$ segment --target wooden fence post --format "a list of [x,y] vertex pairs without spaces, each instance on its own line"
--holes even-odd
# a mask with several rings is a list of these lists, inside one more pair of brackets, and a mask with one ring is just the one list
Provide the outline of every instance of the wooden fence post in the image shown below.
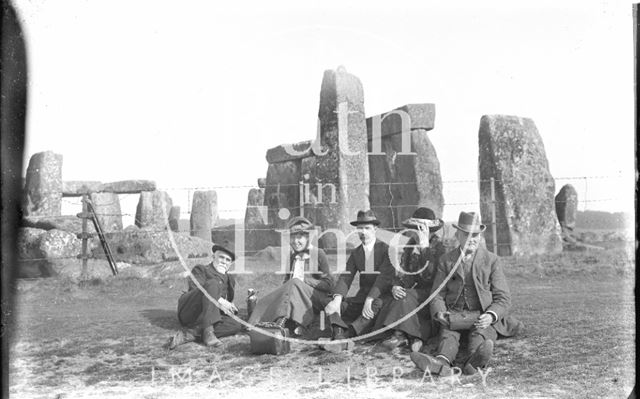
[[300,208],[299,215],[302,217],[304,217],[304,205],[305,201],[304,194],[304,182],[301,180],[299,183],[299,198],[300,196],[299,202]]
[[82,265],[81,278],[85,280],[88,276],[88,240],[89,236],[88,229],[88,224],[87,220],[90,216],[87,203],[88,199],[87,194],[82,194],[82,212],[76,215],[82,219],[82,232],[78,236],[82,241],[82,251],[80,256],[82,260]]
[[490,179],[491,201],[491,213],[492,221],[491,219],[492,234],[493,240],[492,239],[493,248],[494,255],[498,255],[497,229],[496,206],[495,183],[495,180],[492,176]]

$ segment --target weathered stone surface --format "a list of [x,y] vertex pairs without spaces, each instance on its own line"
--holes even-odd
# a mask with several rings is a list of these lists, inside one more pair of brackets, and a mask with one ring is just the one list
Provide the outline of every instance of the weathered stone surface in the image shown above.
[[267,150],[266,157],[267,162],[271,164],[272,163],[286,162],[304,158],[308,156],[312,155],[311,144],[312,146],[312,140],[309,140],[289,145],[280,145]]
[[279,238],[279,234],[268,227],[266,223],[268,219],[267,215],[263,213],[266,208],[264,205],[264,189],[250,189],[248,196],[247,207],[245,215],[244,225],[245,229],[245,250],[250,252],[262,249],[271,245],[277,245]]
[[416,208],[423,206],[433,209],[437,216],[442,216],[444,201],[439,161],[434,147],[429,138],[426,130],[417,129],[410,132],[408,137],[413,154],[402,154],[402,135],[394,135],[384,136],[381,140],[381,149],[383,154],[369,154],[370,196],[371,206],[381,223],[381,227],[393,229],[402,228],[401,222],[409,218]]
[[[180,253],[185,258],[202,257],[211,256],[211,242],[195,237],[191,237],[185,233],[175,233],[167,231],[159,231],[151,229],[141,229],[136,231],[132,229],[129,231],[114,235],[110,238],[109,243],[112,252],[116,260],[131,263],[157,263],[169,260],[177,260],[178,257],[172,246],[168,234],[172,234]],[[104,258],[104,254],[101,248],[97,248],[92,251],[94,256],[100,258]]]
[[[370,148],[374,137],[378,137],[382,138],[415,130],[424,130],[428,131],[434,129],[435,117],[435,104],[426,103],[422,104],[408,104],[385,113],[371,117],[366,119],[367,133],[367,137],[370,143]],[[375,146],[372,148],[377,151],[379,148]]]
[[92,193],[89,197],[92,203],[103,232],[112,232],[121,231],[123,227],[122,218],[122,214],[118,195],[113,193]]
[[289,218],[289,217],[283,219],[279,217],[279,213],[282,208],[287,210],[282,212],[291,216],[297,215],[299,210],[299,183],[301,179],[300,168],[300,160],[271,164],[268,166],[264,199],[264,203],[268,208],[268,224],[276,228],[284,228]]
[[210,191],[198,191],[194,192],[193,196],[190,220],[190,231],[191,235],[209,241],[211,240],[211,230],[216,224],[218,219],[217,204],[217,193],[212,190]]
[[140,193],[144,191],[156,191],[156,184],[154,181],[144,180],[126,180],[116,182],[104,183],[97,181],[64,181],[62,184],[62,195],[66,197],[72,197],[95,192],[105,192],[121,194],[133,194]]
[[61,212],[62,186],[62,164],[63,160],[62,155],[49,151],[34,154],[31,158],[26,173],[25,196],[23,206],[24,216],[59,216]]
[[74,259],[81,253],[81,240],[78,239],[74,233],[55,229],[52,229],[41,235],[38,245],[38,250],[40,257],[50,259]]
[[137,207],[135,219],[136,226],[143,228],[150,228],[158,230],[163,230],[167,228],[168,218],[172,205],[172,201],[169,195],[163,191],[145,191],[140,193],[140,198]]
[[62,196],[69,197],[79,196],[93,192],[100,192],[103,185],[103,183],[99,181],[62,181]]
[[[82,219],[81,219],[74,215],[62,215],[64,216],[42,217],[24,217],[21,224],[25,227],[29,227],[47,230],[56,229],[71,232],[77,234],[82,232]],[[87,227],[87,231],[91,233],[95,232],[92,222],[88,220]]]
[[494,238],[491,233],[491,191],[489,178],[495,178],[498,255],[524,255],[558,253],[562,251],[562,242],[560,236],[560,228],[554,209],[555,182],[549,171],[544,145],[533,120],[516,116],[486,115],[481,118],[479,133],[480,206],[483,223],[488,224],[485,234],[487,248],[492,249]]
[[169,215],[169,226],[172,231],[177,232],[179,231],[179,222],[180,218],[181,210],[180,206],[172,206]]
[[265,188],[267,183],[265,182],[267,181],[266,178],[258,178],[257,182],[258,186],[258,187],[263,189]]
[[559,191],[555,198],[555,208],[559,223],[563,230],[567,229],[571,231],[575,228],[576,222],[578,202],[578,195],[576,189],[570,184],[566,184]]
[[42,236],[47,231],[39,228],[23,227],[18,229],[18,233],[16,245],[17,251],[17,257],[20,259],[36,259],[40,257],[39,244]]
[[[309,195],[312,202],[317,200],[318,204],[311,204],[308,209],[313,212],[314,223],[322,229],[339,229],[346,233],[354,228],[349,223],[358,209],[369,209],[369,182],[366,126],[364,114],[364,96],[361,82],[356,76],[349,74],[343,67],[325,71],[322,83],[318,116],[320,123],[320,132],[322,148],[325,153],[302,159],[301,166],[301,176],[309,175]],[[325,248],[337,246],[333,235],[326,235],[320,242]],[[336,192],[335,203],[331,203],[332,198],[320,192],[333,190],[327,184],[334,185]]]
[[144,192],[146,191],[151,192],[156,191],[156,185],[155,181],[145,180],[124,180],[126,181],[121,181],[106,183],[101,186],[100,191],[105,192],[110,192],[122,194],[134,194]]
[[248,196],[247,205],[245,215],[245,225],[247,228],[258,227],[264,226],[267,221],[263,215],[262,211],[264,203],[264,189],[250,189]]

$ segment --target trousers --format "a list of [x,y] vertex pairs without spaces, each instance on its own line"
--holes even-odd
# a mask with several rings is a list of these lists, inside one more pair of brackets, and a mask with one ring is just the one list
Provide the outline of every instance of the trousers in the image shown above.
[[[242,330],[242,325],[230,317],[225,314],[198,289],[193,289],[182,294],[178,301],[178,318],[181,325],[185,327],[203,329],[209,326],[214,326],[214,334],[218,337],[230,336],[236,334]],[[220,296],[220,287],[218,283],[212,280],[208,280],[203,286],[208,294],[213,298],[217,300]]]

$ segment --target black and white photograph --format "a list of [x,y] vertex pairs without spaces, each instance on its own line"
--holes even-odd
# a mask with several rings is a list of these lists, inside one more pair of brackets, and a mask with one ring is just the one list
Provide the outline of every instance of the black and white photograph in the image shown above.
[[248,1],[236,2],[144,0],[2,0],[1,94],[2,216],[2,394],[11,398],[427,398],[636,398],[636,256],[637,4],[625,0],[506,1]]

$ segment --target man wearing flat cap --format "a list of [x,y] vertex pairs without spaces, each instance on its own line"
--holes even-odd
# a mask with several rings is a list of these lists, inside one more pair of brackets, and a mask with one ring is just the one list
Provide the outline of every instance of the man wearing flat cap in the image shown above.
[[[361,211],[357,215],[357,219],[349,224],[356,227],[361,243],[350,255],[347,261],[345,273],[340,275],[332,292],[334,298],[325,306],[325,312],[329,318],[332,328],[332,339],[347,339],[365,333],[372,328],[376,317],[385,300],[390,298],[391,285],[395,271],[389,259],[389,246],[376,238],[376,232],[380,222],[371,210]],[[357,274],[359,277],[359,289],[355,296],[347,298],[347,294]],[[354,320],[350,325],[346,324],[345,320]]]
[[449,375],[459,349],[459,341],[462,335],[466,335],[469,353],[461,367],[464,374],[474,374],[478,368],[486,366],[492,356],[494,343],[499,334],[503,336],[514,336],[524,327],[514,318],[508,316],[511,300],[509,288],[498,257],[481,245],[481,235],[485,228],[477,214],[472,212],[461,212],[457,224],[452,224],[456,229],[456,237],[460,246],[442,256],[433,284],[434,290],[444,281],[453,268],[457,267],[452,277],[437,294],[430,305],[431,317],[441,325],[436,356],[420,353],[412,353],[411,358],[418,367],[423,370],[429,369],[432,374]]
[[389,301],[381,311],[375,328],[377,329],[399,322],[393,329],[393,335],[383,342],[383,346],[392,349],[408,345],[412,351],[419,351],[434,331],[427,306],[408,318],[407,315],[413,311],[428,298],[440,257],[445,253],[444,245],[436,233],[444,224],[442,220],[437,218],[433,210],[425,207],[420,207],[413,213],[412,217],[402,222],[406,229],[403,233],[410,237],[404,249],[399,265],[395,269],[395,275],[392,282],[391,292],[393,300]]
[[[218,338],[233,335],[241,331],[242,325],[229,316],[238,312],[237,307],[233,304],[235,281],[233,277],[227,273],[232,263],[235,259],[235,254],[230,250],[220,245],[213,245],[212,249],[213,255],[213,261],[207,265],[197,265],[192,269],[191,273],[204,290],[203,292],[189,276],[188,281],[188,291],[182,294],[178,302],[178,318],[181,325],[185,328],[172,337],[168,345],[169,349],[173,349],[180,344],[193,341],[200,337],[206,346],[215,347],[221,346],[222,342]],[[210,298],[218,302],[215,304]]]
[[289,266],[289,270],[285,275],[284,283],[266,296],[258,300],[248,322],[255,325],[260,322],[276,322],[280,327],[288,329],[293,332],[302,330],[297,327],[307,328],[313,321],[316,313],[322,310],[325,299],[329,296],[334,283],[326,255],[322,249],[312,246],[310,240],[310,234],[315,228],[309,219],[300,216],[292,218],[288,225],[291,250]]

